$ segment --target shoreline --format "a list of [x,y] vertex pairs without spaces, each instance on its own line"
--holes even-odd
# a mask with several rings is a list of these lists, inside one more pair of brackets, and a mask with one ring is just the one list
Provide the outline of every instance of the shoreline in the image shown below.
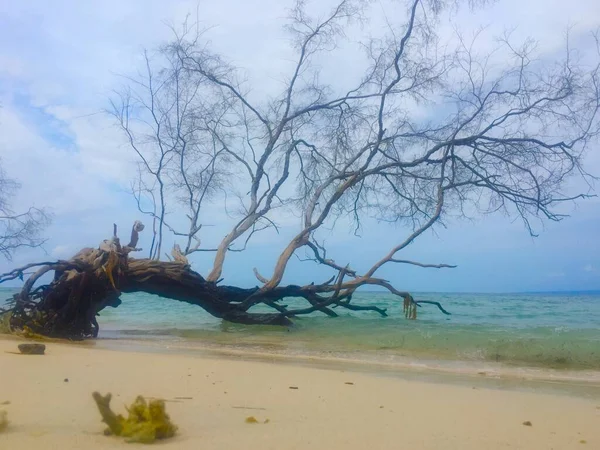
[[[252,361],[239,357],[210,356],[203,354],[142,352],[124,348],[117,350],[86,342],[69,344],[53,341],[46,341],[47,351],[45,356],[25,356],[10,353],[22,339],[4,338],[0,340],[0,403],[11,402],[0,408],[8,412],[9,428],[0,435],[1,448],[60,448],[64,450],[130,447],[120,439],[102,435],[103,426],[91,396],[92,391],[114,394],[113,407],[118,413],[138,395],[167,399],[167,411],[181,430],[174,439],[163,443],[178,449],[190,450],[198,448],[229,449],[242,445],[249,450],[319,448],[343,448],[352,450],[400,448],[477,450],[484,448],[492,450],[510,448],[528,450],[557,449],[596,448],[600,443],[600,403],[597,398],[557,395],[536,389],[527,392],[510,388],[497,389],[470,381],[458,384],[435,380],[409,379],[341,368],[324,368],[313,362],[303,365],[283,363],[281,359],[266,361]],[[244,421],[249,415],[270,422],[251,425]],[[522,425],[529,420],[534,426]]]
[[[157,339],[99,338],[95,340],[77,341],[69,341],[58,339],[47,339],[42,342],[88,349],[93,351],[104,350],[126,353],[135,353],[151,355],[178,355],[183,357],[279,364],[295,367],[304,367],[364,374],[373,376],[423,382],[449,384],[460,386],[466,385],[494,389],[525,392],[540,391],[555,394],[585,398],[600,398],[600,371],[544,368],[526,366],[508,365],[486,361],[439,360],[405,356],[397,358],[393,361],[378,359],[373,354],[361,353],[349,355],[341,352],[329,352],[325,355],[318,352],[291,352],[252,345],[245,347],[185,340],[166,341]],[[22,337],[10,335],[0,335],[0,344],[4,341],[30,342]]]
[[151,339],[98,339],[92,343],[96,348],[126,352],[130,351],[155,354],[175,353],[181,355],[261,362],[271,362],[306,367],[316,367],[333,370],[343,370],[388,377],[397,377],[408,380],[428,380],[434,382],[451,382],[455,384],[475,384],[502,389],[545,389],[551,392],[581,396],[600,395],[600,371],[545,368],[526,366],[509,365],[484,361],[443,360],[429,359],[408,356],[396,357],[394,361],[378,359],[373,354],[359,353],[348,355],[341,352],[329,352],[325,355],[319,352],[289,352],[252,346],[234,348],[230,345],[210,344],[186,340],[163,341]]

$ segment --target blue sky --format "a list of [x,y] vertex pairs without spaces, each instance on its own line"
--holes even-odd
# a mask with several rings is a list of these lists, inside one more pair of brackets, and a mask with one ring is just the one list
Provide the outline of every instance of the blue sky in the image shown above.
[[[139,0],[93,2],[65,1],[41,2],[0,0],[0,156],[6,171],[24,185],[14,204],[50,207],[56,218],[47,232],[46,252],[53,258],[69,257],[82,246],[94,246],[110,234],[115,221],[125,230],[138,217],[133,200],[126,191],[131,178],[133,157],[111,119],[100,112],[108,106],[108,96],[122,82],[117,74],[130,73],[138,67],[142,48],[152,48],[171,35],[165,23],[178,23],[197,7],[205,25],[216,25],[209,35],[215,47],[240,66],[247,67],[257,93],[266,93],[290,62],[281,30],[285,2],[270,0],[260,2],[261,7],[239,0],[214,2]],[[576,290],[600,289],[600,201],[591,198],[570,211],[573,216],[560,223],[547,223],[537,239],[530,238],[522,224],[501,216],[482,217],[472,222],[449,222],[448,227],[422,237],[402,255],[408,259],[459,264],[457,269],[441,271],[397,266],[385,268],[380,275],[393,281],[399,288],[422,291],[481,291]],[[559,50],[567,25],[577,40],[600,26],[600,7],[596,0],[552,1],[534,0],[524,1],[498,1],[492,8],[474,14],[463,12],[456,19],[458,24],[469,31],[487,25],[487,44],[492,45],[494,34],[515,26],[517,38],[534,37],[548,54]],[[408,231],[370,222],[359,240],[341,232],[330,237],[330,251],[338,262],[350,262],[355,269],[367,267]],[[258,240],[248,253],[231,255],[225,267],[226,283],[254,285],[253,266],[267,274],[294,227],[293,220],[280,237]],[[294,261],[285,281],[298,283],[329,278],[319,267]],[[22,263],[49,257],[41,251],[22,251],[11,264],[0,260],[0,273]],[[600,176],[600,149],[592,147],[588,159],[588,169]],[[193,266],[202,274],[207,270],[211,261],[198,257]],[[149,246],[149,233],[142,236],[142,246]],[[227,230],[209,230],[215,236]],[[450,24],[442,24],[441,30],[450,29]]]

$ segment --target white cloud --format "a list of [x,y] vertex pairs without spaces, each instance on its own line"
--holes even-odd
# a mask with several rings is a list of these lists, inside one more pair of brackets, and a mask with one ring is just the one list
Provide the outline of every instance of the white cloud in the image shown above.
[[59,259],[63,259],[71,257],[75,253],[70,245],[66,244],[68,245],[58,245],[53,248],[51,252],[52,257]]
[[[0,156],[8,172],[24,185],[15,201],[16,205],[49,206],[55,214],[55,223],[49,231],[53,257],[65,256],[79,245],[92,245],[105,237],[114,220],[127,227],[136,216],[133,203],[118,190],[127,186],[132,170],[132,155],[109,117],[99,113],[107,106],[107,98],[120,81],[116,74],[131,73],[139,66],[141,48],[151,48],[171,35],[164,22],[180,23],[188,12],[196,12],[197,0],[145,0],[90,2],[57,0],[50,2],[0,2],[0,82]],[[224,0],[220,2],[199,2],[199,14],[204,25],[216,27],[208,34],[215,48],[229,57],[237,66],[245,67],[256,99],[281,88],[280,82],[293,62],[281,27],[289,2],[266,0],[257,3],[238,0]],[[562,0],[505,0],[474,14],[464,12],[455,17],[467,34],[482,26],[490,26],[480,46],[482,52],[494,45],[492,37],[503,29],[518,26],[515,38],[523,38],[530,34],[539,41],[542,51],[554,52],[562,46],[564,28],[571,23],[576,37],[600,25],[597,0],[566,2]],[[347,51],[322,75],[341,84],[356,76],[356,55]],[[70,143],[58,145],[51,135],[56,132],[56,122]],[[290,229],[297,224],[297,218],[282,213],[281,222]],[[600,152],[591,153],[590,164],[600,174]],[[218,239],[219,229],[206,229],[211,243]],[[261,233],[257,242],[282,241]],[[439,30],[447,36],[453,32],[449,25],[442,25]],[[494,239],[494,245],[511,248],[511,243],[497,243]],[[399,234],[394,231],[385,235],[389,240]],[[313,0],[312,7],[323,8],[322,3]],[[212,223],[221,223],[218,217],[211,217]],[[376,28],[376,20],[368,26]]]
[[[26,123],[10,105],[6,105],[0,112],[0,122],[2,129],[0,136],[0,148],[2,148],[2,163],[8,173],[23,185],[14,203],[26,205],[46,206],[52,209],[55,214],[62,215],[81,213],[92,209],[109,207],[112,201],[110,195],[102,181],[103,177],[102,152],[94,152],[95,148],[91,149],[99,161],[89,161],[95,157],[88,154],[86,146],[80,146],[78,151],[55,147],[38,133],[34,127]],[[102,139],[101,133],[97,133],[96,138]]]
[[596,272],[598,269],[596,267],[591,264],[588,264],[582,269],[586,272]]

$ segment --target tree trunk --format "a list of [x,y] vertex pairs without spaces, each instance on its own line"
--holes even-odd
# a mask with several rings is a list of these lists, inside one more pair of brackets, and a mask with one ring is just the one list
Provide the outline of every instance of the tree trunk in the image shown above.
[[240,306],[248,297],[257,293],[258,288],[245,289],[232,286],[219,286],[214,283],[206,281],[201,275],[190,269],[189,265],[176,262],[167,262],[142,259],[131,259],[124,274],[124,280],[121,288],[122,292],[145,292],[180,301],[200,306],[212,315],[232,322],[246,324],[290,325],[291,321],[279,314],[259,313],[249,313]]
[[[145,292],[200,306],[214,316],[228,321],[245,324],[288,325],[292,323],[288,317],[277,313],[250,313],[240,304],[259,289],[244,289],[228,286],[219,286],[206,280],[183,262],[166,262],[148,259],[130,259],[127,252],[104,248],[99,249],[84,249],[69,261],[60,261],[42,266],[25,284],[21,292],[15,296],[10,322],[12,329],[55,337],[74,339],[97,337],[99,329],[96,315],[107,306],[116,307],[121,304],[120,293]],[[42,276],[53,269],[55,273],[53,281],[49,284],[32,289],[36,281]]]
[[[381,286],[404,300],[406,318],[416,319],[416,307],[423,303],[436,305],[443,314],[450,314],[436,301],[415,301],[408,292],[398,291],[385,280],[369,277],[360,277],[346,268],[341,269],[334,284],[335,276],[322,284],[271,286],[267,283],[261,288],[244,289],[232,286],[220,286],[217,281],[209,281],[191,269],[186,257],[174,245],[173,252],[174,261],[166,262],[153,259],[129,259],[129,252],[137,251],[138,234],[145,227],[138,220],[133,225],[130,244],[121,247],[115,225],[113,238],[102,242],[98,249],[84,248],[70,260],[31,264],[0,275],[0,283],[18,278],[23,279],[24,272],[34,267],[40,267],[24,284],[20,293],[14,295],[12,308],[0,311],[0,315],[10,313],[9,324],[14,331],[60,338],[81,339],[97,337],[100,328],[95,316],[107,306],[116,307],[121,304],[120,293],[145,292],[199,306],[215,317],[237,323],[288,326],[292,324],[291,318],[319,311],[331,317],[338,316],[333,309],[339,307],[354,311],[372,311],[387,317],[386,309],[373,305],[357,305],[351,303],[353,293],[361,286]],[[278,301],[292,297],[305,299],[310,306],[290,310]],[[53,270],[54,276],[50,284],[34,287],[38,280]],[[254,307],[261,304],[272,309],[272,313],[250,312]],[[344,276],[351,273],[352,279],[344,284]],[[255,271],[258,279],[263,278]]]

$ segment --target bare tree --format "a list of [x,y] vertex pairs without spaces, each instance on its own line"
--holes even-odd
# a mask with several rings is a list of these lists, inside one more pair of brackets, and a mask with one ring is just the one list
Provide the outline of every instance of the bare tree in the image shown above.
[[[132,185],[132,191],[139,211],[153,219],[153,239],[150,249],[150,258],[159,259],[162,254],[165,228],[174,234],[185,237],[184,256],[201,250],[198,234],[203,224],[199,221],[203,202],[208,199],[218,190],[227,171],[227,158],[209,130],[211,119],[218,116],[225,106],[200,97],[202,86],[188,76],[179,60],[162,50],[156,58],[163,66],[156,70],[148,53],[144,52],[145,70],[136,77],[126,77],[128,85],[112,99],[110,112],[117,120],[138,160],[138,174]],[[169,203],[175,203],[178,209],[184,208],[189,225],[186,231],[174,229],[167,220]]]
[[[184,198],[189,207],[190,231],[174,233],[186,239],[185,251],[177,253],[176,262],[122,260],[119,291],[144,290],[202,306],[213,315],[240,323],[288,324],[290,317],[319,311],[335,317],[334,307],[374,311],[386,316],[386,311],[376,306],[352,303],[352,295],[363,286],[379,286],[404,299],[406,317],[414,318],[421,303],[377,274],[384,265],[403,264],[440,268],[453,266],[405,260],[399,254],[420,236],[449,217],[500,211],[522,219],[529,232],[534,235],[534,220],[562,220],[558,205],[586,197],[588,193],[567,193],[566,182],[571,177],[592,181],[582,166],[583,154],[600,133],[600,94],[598,52],[585,59],[567,46],[561,59],[542,59],[530,41],[518,47],[505,35],[494,50],[478,56],[475,45],[457,33],[455,45],[439,42],[435,21],[450,3],[442,0],[410,0],[402,24],[386,19],[387,32],[378,37],[365,38],[360,44],[366,55],[363,74],[349,90],[323,82],[319,71],[326,58],[345,38],[345,29],[369,15],[368,2],[341,0],[325,17],[312,18],[301,0],[291,9],[288,25],[297,59],[280,93],[268,99],[255,99],[241,72],[209,48],[202,33],[187,25],[160,53],[164,67],[155,78],[148,62],[144,81],[129,80],[146,95],[124,95],[113,110],[142,164],[142,177],[149,175],[151,181],[138,184],[137,194],[151,193],[159,206],[147,212],[158,221],[158,242],[150,257],[159,258],[167,205],[173,199]],[[331,258],[319,234],[342,219],[352,221],[357,230],[366,217],[404,225],[410,231],[362,273]],[[220,285],[226,259],[230,251],[243,248],[256,232],[276,226],[278,215],[291,210],[302,212],[297,232],[281,251],[272,272],[266,276],[253,269],[262,286],[246,289]],[[185,255],[202,247],[190,244],[199,238],[202,204],[222,201],[221,197],[210,197],[209,192],[222,192],[238,202],[233,223],[216,245],[202,249],[216,254],[206,278],[190,269]],[[302,286],[281,284],[292,256],[305,255],[331,272],[328,282]],[[145,110],[141,120],[152,132],[136,135],[131,126],[133,103]],[[288,297],[304,298],[309,304],[296,310],[279,302]],[[54,300],[68,280],[59,277],[47,292]],[[53,270],[86,272],[78,263],[61,263]],[[250,310],[260,304],[273,308],[274,313],[258,313]],[[236,183],[218,183],[223,174]],[[29,290],[20,297],[31,299]]]
[[7,176],[0,165],[0,254],[8,260],[12,259],[14,252],[21,248],[31,248],[40,247],[46,241],[41,236],[42,232],[49,223],[50,219],[48,213],[43,209],[32,207],[22,212],[16,212],[12,209],[11,198],[20,187],[19,183]]
[[[399,259],[395,255],[445,216],[472,204],[485,212],[500,210],[520,216],[532,234],[531,217],[560,220],[554,206],[586,195],[562,195],[565,179],[573,174],[589,178],[581,166],[581,157],[590,140],[598,136],[598,65],[586,66],[575,61],[569,47],[563,60],[549,65],[535,60],[534,48],[529,42],[521,47],[514,46],[507,35],[496,50],[508,55],[502,67],[494,66],[489,58],[477,58],[470,44],[459,35],[458,48],[444,52],[438,44],[431,20],[445,3],[416,1],[411,2],[401,35],[397,35],[395,26],[390,25],[390,35],[363,43],[370,62],[357,86],[341,95],[336,88],[319,82],[313,60],[336,44],[348,22],[362,17],[362,3],[343,0],[321,21],[309,18],[301,1],[292,9],[289,28],[299,57],[283,93],[266,104],[253,105],[236,70],[206,48],[200,35],[181,34],[171,48],[186,70],[199,77],[209,95],[223,98],[243,123],[240,127],[216,127],[211,130],[227,152],[238,157],[241,175],[246,175],[250,194],[242,200],[245,213],[219,244],[208,281],[216,282],[222,276],[223,262],[232,243],[246,235],[258,221],[269,217],[276,208],[293,205],[303,210],[303,223],[294,239],[284,248],[270,277],[258,277],[264,283],[259,293],[246,303],[260,300],[264,294],[279,286],[290,258],[302,247],[312,252],[315,261],[337,271],[337,283],[304,287],[306,293],[332,292],[330,304],[346,299],[360,286],[377,284],[406,297],[375,274],[387,263],[422,264]],[[358,227],[362,216],[411,224],[413,231],[363,274],[325,258],[325,248],[316,240],[320,227],[341,215],[350,215]],[[425,120],[411,116],[410,108],[418,104],[435,105],[443,113],[431,114]],[[245,142],[252,143],[250,155],[239,144]]]

